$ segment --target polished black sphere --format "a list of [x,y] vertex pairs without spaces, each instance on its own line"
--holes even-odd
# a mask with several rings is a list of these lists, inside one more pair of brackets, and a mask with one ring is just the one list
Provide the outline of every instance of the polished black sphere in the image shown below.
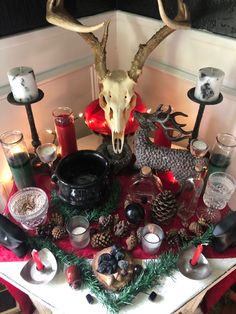
[[134,224],[138,224],[142,222],[144,220],[145,214],[144,208],[139,204],[137,203],[130,203],[125,209],[125,214],[126,218],[130,223]]

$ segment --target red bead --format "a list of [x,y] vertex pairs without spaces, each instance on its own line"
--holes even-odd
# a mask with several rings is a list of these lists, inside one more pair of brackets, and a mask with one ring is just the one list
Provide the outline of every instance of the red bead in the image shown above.
[[79,270],[77,266],[76,265],[72,265],[67,268],[65,273],[66,275],[66,279],[69,285],[74,289],[79,289],[81,285],[81,280]]

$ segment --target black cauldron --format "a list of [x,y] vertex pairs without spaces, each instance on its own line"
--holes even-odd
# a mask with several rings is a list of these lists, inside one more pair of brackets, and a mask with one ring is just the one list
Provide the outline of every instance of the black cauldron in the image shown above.
[[86,209],[90,209],[102,203],[107,197],[110,191],[110,166],[108,160],[99,152],[91,150],[81,150],[67,156],[60,160],[52,177],[52,179],[56,184],[58,188],[57,192],[60,199],[72,205],[76,205],[81,208]]

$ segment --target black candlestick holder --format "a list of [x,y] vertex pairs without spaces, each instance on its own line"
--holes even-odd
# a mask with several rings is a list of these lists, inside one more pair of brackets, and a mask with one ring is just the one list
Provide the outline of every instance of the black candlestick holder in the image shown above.
[[190,140],[192,139],[196,139],[198,136],[200,125],[206,105],[215,105],[221,103],[223,99],[223,95],[220,93],[218,99],[212,102],[202,101],[198,99],[194,96],[195,88],[191,88],[188,92],[187,94],[189,98],[190,99],[194,102],[199,104],[199,108],[193,131],[192,134],[192,136]]
[[38,102],[44,97],[44,95],[43,91],[39,89],[38,91],[39,93],[37,99],[33,100],[32,101],[23,103],[24,102],[19,102],[15,100],[12,93],[9,93],[7,97],[8,102],[12,104],[12,105],[21,106],[25,106],[26,111],[31,132],[31,136],[32,140],[31,143],[34,148],[34,152],[38,146],[41,145],[41,142],[39,138],[35,124],[34,118],[31,106],[31,104]]

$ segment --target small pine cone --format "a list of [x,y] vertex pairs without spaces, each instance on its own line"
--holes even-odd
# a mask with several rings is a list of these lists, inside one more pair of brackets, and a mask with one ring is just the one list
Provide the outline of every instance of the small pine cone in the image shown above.
[[126,235],[127,235],[128,231],[129,231],[129,227],[128,223],[124,220],[120,220],[114,227],[114,233],[116,237],[122,237]]
[[207,230],[209,227],[209,223],[203,218],[199,218],[198,223],[205,229],[203,230]]
[[36,230],[36,232],[38,236],[47,237],[51,237],[52,233],[51,235],[52,230],[54,227],[54,225],[50,223],[49,224],[43,225],[38,226]]
[[59,213],[57,212],[53,212],[50,219],[50,223],[54,224],[56,226],[63,226],[64,224],[64,220],[63,216]]
[[108,229],[107,231],[101,232],[95,234],[91,237],[91,241],[90,242],[92,247],[95,248],[105,248],[111,246],[113,243],[113,239],[112,234]]
[[183,228],[182,228],[178,230],[178,233],[180,237],[181,241],[181,245],[182,245],[190,240],[190,238],[187,233],[185,229]]
[[52,229],[52,233],[53,239],[57,240],[63,238],[65,236],[66,232],[65,228],[61,226],[56,226]]
[[174,246],[180,247],[181,245],[181,239],[180,237],[177,229],[171,229],[171,231],[170,229],[168,233],[167,231],[167,235],[166,238],[169,245]]
[[138,239],[138,243],[141,243],[142,239],[142,235],[143,227],[139,227],[136,232],[137,238]]
[[175,215],[177,211],[177,204],[175,195],[170,191],[168,190],[164,190],[166,191],[161,192],[154,200],[152,204],[152,210],[151,214],[152,218],[155,223],[169,223],[169,222]]
[[192,222],[189,227],[189,230],[194,234],[197,236],[199,236],[203,235],[204,231],[204,227],[200,224],[198,223],[200,222]]
[[98,223],[99,225],[99,229],[103,231],[103,230],[107,230],[112,228],[114,224],[114,219],[112,215],[107,215],[109,216],[100,216],[99,219]]
[[127,250],[130,251],[134,249],[138,244],[138,240],[136,235],[135,232],[132,232],[130,236],[126,239]]

